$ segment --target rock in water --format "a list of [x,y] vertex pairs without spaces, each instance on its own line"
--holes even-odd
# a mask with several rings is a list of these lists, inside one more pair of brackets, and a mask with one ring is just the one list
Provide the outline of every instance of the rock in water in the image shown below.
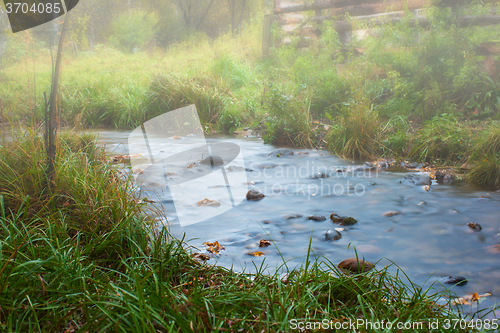
[[361,258],[350,258],[344,260],[338,264],[338,268],[352,273],[357,273],[366,272],[374,268],[376,266],[373,264],[368,262]]
[[214,155],[212,156],[207,157],[199,162],[201,163],[199,164],[211,166],[213,165],[215,167],[223,165],[224,163],[221,157]]
[[444,284],[451,284],[460,286],[464,286],[468,282],[466,278],[462,276],[444,276],[446,277],[442,277],[439,281]]
[[467,226],[475,231],[481,231],[482,229],[482,228],[478,223],[474,222],[470,222],[466,224],[468,225]]
[[308,217],[308,220],[318,221],[322,221],[326,220],[326,217],[325,216],[317,215],[312,215]]
[[404,184],[417,185],[431,185],[431,180],[430,176],[426,175],[415,175],[411,174],[413,175],[408,175],[404,177],[404,178],[400,180],[400,183]]
[[371,171],[376,169],[376,166],[369,162],[365,162],[363,165],[359,166],[354,169],[355,172],[364,171]]
[[287,215],[283,218],[286,220],[294,219],[299,218],[303,217],[302,216],[301,214],[289,214],[291,215]]
[[265,195],[257,191],[252,189],[247,192],[246,197],[248,201],[258,201],[264,198],[265,196]]
[[382,216],[392,217],[393,216],[398,215],[401,213],[397,211],[389,211],[384,213],[383,212]]
[[336,230],[332,229],[328,229],[325,233],[325,240],[328,241],[335,241],[341,239],[342,237],[341,233]]
[[338,216],[337,214],[333,213],[330,215],[330,219],[335,223],[339,223],[340,225],[347,226],[353,225],[357,223],[357,220],[351,217],[343,216]]
[[275,150],[268,154],[269,157],[274,157],[289,156],[294,155],[293,151],[290,149],[284,148],[280,148]]

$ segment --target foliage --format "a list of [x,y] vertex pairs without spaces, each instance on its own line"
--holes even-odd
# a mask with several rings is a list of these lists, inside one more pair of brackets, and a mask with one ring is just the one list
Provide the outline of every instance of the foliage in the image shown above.
[[282,145],[291,145],[307,147],[313,147],[314,140],[311,128],[311,121],[309,109],[309,102],[303,92],[300,100],[291,95],[286,95],[277,87],[273,84],[269,84],[266,93],[266,101],[264,102],[269,115],[265,122],[267,133],[264,137],[264,142]]
[[379,152],[379,137],[381,128],[381,124],[377,114],[373,109],[369,100],[362,88],[358,88],[354,93],[355,99],[345,104],[341,107],[341,115],[334,119],[331,117],[332,127],[328,133],[326,138],[328,150],[338,155],[349,158],[374,157],[378,156]]
[[110,41],[124,50],[129,51],[133,51],[138,48],[140,48],[152,41],[157,31],[157,26],[159,19],[155,13],[148,13],[140,10],[136,11],[125,12],[113,20],[112,27],[113,34]]
[[486,155],[475,161],[475,165],[470,171],[468,175],[467,179],[470,183],[474,184],[491,189],[496,190],[500,188],[500,155],[493,155],[489,154],[491,155]]
[[409,157],[422,161],[433,162],[438,160],[447,161],[460,161],[464,159],[470,148],[470,130],[461,126],[457,120],[452,115],[446,114],[434,117],[425,123],[422,129],[417,131],[412,140],[412,146]]

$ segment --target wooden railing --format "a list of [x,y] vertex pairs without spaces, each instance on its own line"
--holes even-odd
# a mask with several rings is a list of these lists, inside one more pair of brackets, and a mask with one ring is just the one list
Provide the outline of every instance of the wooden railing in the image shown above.
[[[451,7],[453,11],[456,10],[456,6],[467,4],[471,0],[386,0],[382,2],[381,0],[339,0],[321,1],[317,0],[313,3],[307,4],[302,4],[282,7],[281,0],[274,0],[273,13],[266,16],[264,20],[262,48],[263,55],[267,55],[272,42],[271,31],[272,22],[276,21],[280,27],[297,23],[302,30],[309,22],[321,22],[327,20],[335,20],[334,27],[337,31],[341,40],[342,44],[350,42],[353,28],[350,22],[366,16],[375,15],[397,16],[400,11],[411,11],[416,14],[417,10],[425,8],[432,5]],[[467,27],[471,25],[483,25],[500,24],[500,15],[487,15],[485,16],[459,16],[458,20],[460,27]],[[389,23],[397,23],[402,19],[398,17],[393,17],[388,19],[375,18],[371,18],[370,22],[370,26],[377,26]],[[287,14],[314,10],[316,15],[306,18],[289,18],[283,17]],[[430,23],[425,17],[417,17],[408,21],[415,26],[428,27]],[[482,0],[483,3],[496,3],[500,0]],[[353,20],[347,21],[342,19],[347,13]],[[322,13],[327,10],[327,15]]]

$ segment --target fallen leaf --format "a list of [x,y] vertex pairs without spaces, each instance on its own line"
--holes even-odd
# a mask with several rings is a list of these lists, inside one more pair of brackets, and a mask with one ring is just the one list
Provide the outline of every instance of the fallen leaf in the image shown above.
[[266,255],[263,252],[259,251],[254,251],[256,252],[251,252],[247,253],[248,255],[256,257],[260,257]]
[[209,255],[201,253],[194,253],[193,256],[193,258],[198,259],[203,261],[207,261],[211,259],[211,257]]
[[260,247],[266,247],[271,245],[271,242],[268,240],[266,240],[262,239],[261,241],[260,239],[259,246]]
[[176,135],[172,138],[175,140],[181,139],[181,137],[177,135]]
[[222,204],[221,203],[217,201],[211,200],[207,198],[204,199],[198,202],[197,205],[199,206],[203,206],[218,207]]
[[225,247],[221,245],[220,245],[218,241],[216,241],[212,243],[208,242],[203,243],[203,245],[207,246],[207,251],[214,254],[218,254],[220,251],[225,249]]

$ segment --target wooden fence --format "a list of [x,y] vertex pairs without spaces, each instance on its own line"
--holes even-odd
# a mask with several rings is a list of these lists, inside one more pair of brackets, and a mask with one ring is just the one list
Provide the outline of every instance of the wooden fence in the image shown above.
[[[282,6],[281,0],[274,0],[273,13],[265,16],[263,27],[262,52],[265,57],[273,43],[271,32],[272,23],[276,21],[281,28],[291,25],[297,25],[298,29],[286,29],[289,34],[297,33],[307,35],[311,29],[306,26],[312,22],[321,22],[327,20],[335,20],[334,27],[338,33],[342,46],[351,42],[353,27],[352,22],[362,19],[369,19],[369,26],[373,27],[389,23],[396,23],[401,21],[401,12],[410,11],[414,14],[415,18],[410,20],[410,24],[427,28],[430,24],[426,17],[418,17],[418,10],[431,6],[451,7],[452,11],[456,11],[457,6],[464,5],[469,1],[465,0],[387,0],[383,2],[379,0],[337,0],[323,1],[317,0],[313,3],[307,4],[297,4]],[[483,25],[500,24],[500,15],[482,15],[484,16],[461,16],[457,18],[460,27],[467,27],[471,25]],[[286,17],[287,14],[304,12],[307,11],[315,11],[314,16],[308,17]],[[482,0],[483,3],[496,3],[500,0]],[[347,14],[352,18],[349,22],[343,18]],[[493,12],[496,14],[496,7]]]

